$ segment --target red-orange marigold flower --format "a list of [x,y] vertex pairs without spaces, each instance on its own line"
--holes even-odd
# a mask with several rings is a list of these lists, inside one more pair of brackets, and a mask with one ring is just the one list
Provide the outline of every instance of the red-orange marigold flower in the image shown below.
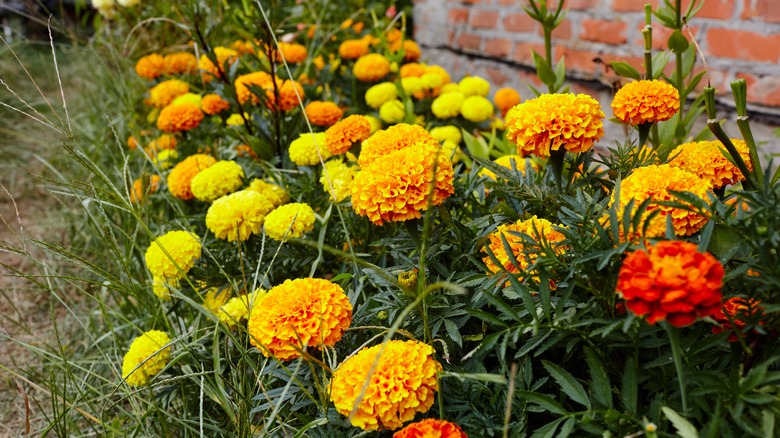
[[305,106],[305,114],[311,123],[318,126],[328,127],[336,123],[343,115],[343,110],[337,106],[334,102],[313,101]]
[[202,111],[206,114],[210,115],[214,115],[226,110],[230,109],[230,103],[217,94],[207,94],[202,98],[201,105]]
[[651,123],[668,120],[679,111],[680,103],[678,90],[668,83],[658,80],[642,80],[629,83],[622,87],[615,95],[611,104],[615,117],[625,123],[636,125],[647,123]]
[[157,120],[157,128],[166,132],[174,132],[191,130],[197,127],[204,118],[204,114],[197,105],[186,102],[166,106],[160,113]]
[[724,269],[718,260],[709,253],[700,253],[694,243],[679,241],[661,241],[643,250],[634,251],[626,257],[619,272],[617,290],[625,299],[627,308],[637,315],[642,316],[651,324],[665,320],[677,327],[683,327],[694,323],[698,317],[714,316],[721,308]]
[[370,122],[363,115],[351,115],[330,127],[326,132],[326,138],[325,147],[334,155],[336,155],[344,153],[351,148],[354,143],[364,140],[370,136],[371,132]]
[[466,433],[457,424],[444,420],[430,418],[418,422],[412,423],[397,432],[394,433],[393,438],[468,438]]
[[728,339],[729,342],[736,342],[739,338],[736,332],[743,331],[746,324],[745,318],[749,319],[763,314],[763,308],[761,305],[761,301],[753,298],[733,297],[725,301],[717,312],[712,317],[721,325],[712,327],[712,333],[717,334],[726,331],[730,332]]
[[394,125],[387,129],[378,131],[363,142],[358,162],[361,167],[366,167],[377,159],[387,155],[392,152],[420,143],[426,144],[439,147],[439,142],[422,127],[418,125],[402,124]]

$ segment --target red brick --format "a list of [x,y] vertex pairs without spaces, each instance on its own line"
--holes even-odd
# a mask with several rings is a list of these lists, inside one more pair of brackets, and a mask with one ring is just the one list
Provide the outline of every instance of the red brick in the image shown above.
[[745,5],[741,17],[743,19],[750,19],[757,18],[766,22],[780,23],[780,8],[777,7],[777,0],[745,0]]
[[515,32],[529,32],[534,30],[536,22],[531,19],[526,13],[509,13],[502,19],[503,26],[506,31]]
[[755,32],[740,30],[734,30],[719,28],[713,28],[708,30],[706,35],[707,47],[709,53],[714,56],[735,59],[741,59],[750,61],[767,62],[778,62],[780,59],[780,35],[772,35],[766,36]]
[[485,71],[487,77],[490,82],[496,86],[500,86],[508,82],[509,78],[503,72],[496,68],[488,67]]
[[464,33],[457,37],[457,47],[465,50],[469,50],[476,51],[480,50],[481,42],[481,38],[479,35],[467,33]]
[[606,43],[616,45],[627,43],[626,30],[628,25],[624,22],[619,21],[586,19],[582,21],[582,32],[580,36],[583,40]]
[[[564,19],[557,28],[553,31],[552,36],[553,39],[567,40],[571,38],[572,34],[572,24],[570,20]],[[543,36],[543,28],[538,28],[538,34]]]
[[532,43],[516,42],[514,48],[513,59],[523,64],[530,65],[534,64],[533,60],[532,51],[535,51],[541,55],[544,55],[544,44],[538,44]]
[[509,55],[512,44],[509,39],[501,38],[486,38],[484,53],[490,56],[501,57],[503,58]]
[[561,46],[557,46],[555,53],[556,60],[564,56],[567,70],[574,70],[592,78],[597,77],[605,77],[609,79],[616,79],[617,77],[609,64],[612,61],[623,61],[628,63],[641,72],[644,72],[643,62],[643,58],[632,56],[622,56],[583,50],[579,50],[568,48]]
[[748,90],[748,102],[775,107],[780,106],[780,77],[776,76],[766,76],[758,79]]
[[[664,50],[668,49],[668,37],[672,34],[672,30],[663,26],[663,25],[657,22],[653,22],[652,26],[653,30],[653,41],[652,48],[658,50]],[[644,47],[644,41],[641,33],[644,28],[644,22],[641,22],[637,28],[638,36],[636,40],[636,45],[640,47]],[[683,34],[690,43],[689,29],[693,33],[694,37],[698,37],[699,27],[697,26],[691,26],[684,29]]]
[[471,16],[470,26],[474,28],[496,28],[498,21],[498,12],[492,11],[474,10]]
[[468,9],[462,8],[451,8],[448,13],[448,17],[449,17],[448,21],[452,24],[463,24],[468,22],[468,16],[469,12]]
[[573,10],[587,10],[593,8],[597,6],[601,3],[601,0],[565,0],[564,7]]
[[735,76],[736,76],[736,79],[744,79],[746,80],[746,84],[749,88],[750,87],[759,80],[758,79],[755,75],[748,73],[737,72]]
[[651,3],[647,0],[613,0],[613,9],[616,11],[643,11],[645,3]]
[[[695,17],[721,19],[727,19],[732,17],[735,12],[735,6],[736,0],[705,0],[704,5],[696,14]],[[682,13],[684,14],[687,10],[691,0],[682,0]],[[701,0],[697,0],[697,4],[701,4]]]
[[[521,83],[532,83],[535,87],[539,88],[542,84],[541,80],[533,73],[528,72],[523,70],[518,70],[518,77]],[[522,93],[519,89],[518,91]]]
[[467,4],[475,4],[484,3],[488,3],[488,0],[461,0],[462,3]]

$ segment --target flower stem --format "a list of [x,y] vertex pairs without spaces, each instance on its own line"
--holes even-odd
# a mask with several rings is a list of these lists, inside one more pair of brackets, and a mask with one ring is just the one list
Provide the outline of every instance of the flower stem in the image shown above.
[[556,186],[558,192],[562,192],[562,175],[564,167],[565,150],[559,150],[555,151],[551,151],[550,155],[549,162],[552,168],[554,174]]
[[665,322],[664,325],[670,342],[670,346],[677,376],[678,383],[681,395],[683,413],[687,413],[687,395],[682,363],[682,352],[680,344],[679,331],[677,328]]

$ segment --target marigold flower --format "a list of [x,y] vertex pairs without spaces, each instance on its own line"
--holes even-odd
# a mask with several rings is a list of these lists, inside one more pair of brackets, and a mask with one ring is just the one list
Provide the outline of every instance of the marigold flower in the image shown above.
[[203,154],[195,154],[186,158],[175,166],[168,175],[167,179],[167,183],[169,190],[173,196],[183,200],[189,200],[194,198],[191,189],[191,181],[198,173],[217,162],[217,160],[211,156]]
[[133,181],[133,189],[130,195],[130,199],[131,203],[139,203],[145,200],[148,195],[157,192],[161,178],[156,175],[152,175],[146,179],[140,178]]
[[418,422],[412,423],[408,425],[399,431],[394,433],[393,438],[422,438],[426,437],[437,438],[468,438],[466,433],[457,424],[444,420],[430,418]]
[[508,111],[513,107],[521,103],[521,97],[518,92],[511,88],[502,88],[497,90],[494,96],[494,102],[497,108],[502,112],[502,116],[505,116]]
[[382,121],[389,124],[399,123],[403,120],[406,114],[404,103],[397,99],[386,102],[382,104],[379,110],[379,115]]
[[284,59],[288,63],[296,64],[304,61],[307,56],[307,48],[301,44],[280,42],[278,44],[278,49],[276,52],[277,61],[282,62]]
[[[668,155],[674,158],[668,163],[672,166],[678,167],[696,175],[709,182],[711,188],[718,189],[745,179],[740,170],[725,157],[721,151],[726,149],[720,141],[715,140],[681,144]],[[745,163],[748,169],[752,171],[752,163],[750,159],[748,146],[743,140],[731,139],[739,154]]]
[[344,153],[350,149],[356,143],[365,140],[371,135],[371,125],[369,121],[366,117],[359,115],[351,115],[330,127],[326,132],[325,141],[325,145],[327,149],[331,154],[336,155]]
[[262,195],[272,203],[275,208],[290,201],[290,197],[285,189],[277,185],[258,179],[254,179],[246,190],[252,190]]
[[357,59],[369,53],[369,41],[362,39],[353,39],[351,40],[346,40],[341,43],[338,49],[339,56],[345,60],[352,60]]
[[248,325],[251,343],[260,349],[264,356],[284,361],[301,357],[300,351],[309,348],[333,347],[338,342],[351,323],[352,315],[352,307],[348,298],[340,286],[325,279],[309,278],[289,280],[272,288],[262,297],[259,304],[251,313]]
[[307,117],[311,123],[318,126],[328,127],[339,121],[343,115],[343,110],[337,106],[334,102],[313,101],[306,105],[304,110]]
[[271,238],[278,241],[285,241],[289,238],[298,238],[313,230],[316,217],[312,208],[306,204],[300,203],[293,203],[280,206],[267,215],[264,228],[267,235]]
[[251,97],[252,103],[259,103],[258,97],[250,89],[251,85],[265,89],[273,87],[271,74],[261,71],[260,71],[238,76],[235,81],[235,86],[238,99],[241,104],[246,103]]
[[432,75],[438,76],[438,85],[430,86],[433,88],[445,85],[451,83],[451,77],[445,69],[440,66],[436,65],[427,65],[426,70],[422,77],[423,80],[430,81],[433,77]]
[[460,144],[462,140],[462,136],[460,128],[456,126],[450,125],[435,127],[430,130],[430,135],[438,141],[442,142],[448,140],[456,144]]
[[208,115],[214,115],[226,110],[230,109],[230,103],[217,94],[206,94],[202,99],[201,108],[204,113]]
[[412,62],[402,65],[399,70],[399,75],[401,78],[414,77],[419,77],[423,76],[426,72],[426,66],[421,64]]
[[299,166],[313,166],[321,163],[331,157],[331,153],[326,146],[326,133],[307,133],[300,134],[298,139],[292,141],[289,147],[289,156],[291,161]]
[[440,119],[446,119],[460,115],[461,107],[466,98],[465,95],[459,92],[450,92],[439,95],[432,103],[431,110],[436,117]]
[[375,82],[385,77],[390,71],[390,61],[381,54],[368,54],[358,58],[353,67],[353,75],[359,80],[363,82]]
[[462,104],[460,110],[463,117],[468,120],[477,123],[487,120],[493,116],[495,110],[492,103],[484,97],[480,96],[470,96],[465,99]]
[[406,94],[411,95],[416,99],[420,99],[425,97],[425,84],[420,78],[416,77],[401,78],[401,85]]
[[409,271],[404,271],[398,274],[397,278],[400,285],[407,288],[411,288],[417,285],[418,281],[418,275],[419,269],[415,268]]
[[438,205],[454,193],[452,164],[439,147],[423,143],[418,144],[390,152],[380,159],[375,160],[365,167],[356,175],[352,185],[352,205],[355,212],[362,216],[367,216],[375,225],[382,225],[386,221],[404,221],[421,217],[420,210],[426,210],[430,206],[428,201],[431,185],[434,181],[432,205]]
[[169,75],[184,74],[191,74],[196,72],[198,68],[198,60],[193,54],[186,52],[175,52],[164,56],[164,73]]
[[246,294],[237,296],[229,299],[225,304],[221,306],[216,314],[219,320],[230,328],[232,328],[238,323],[243,320],[248,320],[255,306],[266,293],[263,289],[257,289],[251,294]]
[[164,57],[156,53],[154,53],[143,57],[138,60],[135,66],[135,72],[141,77],[150,80],[156,79],[158,77],[165,71],[165,64]]
[[178,104],[183,103],[189,103],[199,108],[200,110],[202,102],[202,98],[199,94],[191,93],[186,93],[177,97],[172,101],[170,105]]
[[170,343],[171,339],[166,333],[156,330],[152,330],[144,333],[133,340],[128,351],[123,358],[122,371],[123,378],[128,385],[138,387],[146,385],[150,379],[157,374],[167,365],[172,347],[166,345]]
[[[525,174],[526,164],[530,161],[533,169],[538,171],[538,165],[529,159],[518,155],[509,154],[511,155],[506,155],[492,161],[496,164],[511,170],[514,162],[515,169],[524,175]],[[487,168],[480,169],[479,175],[487,177],[495,181],[497,179],[496,174]]]
[[176,79],[171,79],[161,82],[150,89],[150,99],[147,101],[153,106],[160,108],[167,106],[172,103],[175,98],[189,92],[189,86],[186,82]]
[[678,90],[668,83],[658,80],[642,80],[626,84],[616,93],[611,104],[615,117],[625,123],[637,125],[668,120],[680,110],[680,100]]
[[391,82],[383,82],[370,87],[365,94],[365,101],[371,108],[378,109],[386,102],[397,99],[397,94],[396,85]]
[[325,192],[330,194],[330,198],[332,202],[339,202],[350,196],[352,182],[358,171],[356,167],[351,166],[340,159],[333,159],[325,163],[324,169],[320,178],[321,183]]
[[387,129],[378,131],[367,139],[363,141],[358,162],[361,167],[366,167],[376,160],[398,150],[420,143],[438,147],[439,143],[435,138],[422,127],[417,125],[401,124],[397,124]]
[[233,192],[241,186],[244,178],[244,172],[240,165],[233,161],[219,161],[214,164],[202,170],[193,177],[191,181],[191,190],[194,197],[200,201],[211,202],[221,197]]
[[169,105],[162,109],[157,119],[157,128],[165,132],[175,132],[191,130],[197,127],[205,117],[203,113],[196,105],[189,103],[181,103]]
[[[232,113],[225,121],[226,126],[234,127],[243,126],[245,123],[244,119],[241,115],[241,114],[236,113]],[[244,113],[245,116],[248,116],[248,113]]]
[[404,61],[411,62],[417,61],[421,55],[421,51],[418,44],[415,41],[406,39],[402,42],[399,40],[394,41],[393,43],[389,44],[389,50],[394,53],[397,52],[403,48],[404,52]]
[[460,81],[458,85],[460,90],[466,97],[473,96],[480,96],[484,97],[488,95],[490,90],[490,85],[488,81],[483,78],[476,76],[467,76]]
[[[385,344],[363,349],[343,362],[333,374],[330,397],[337,411],[343,415],[349,416],[355,411],[350,420],[353,426],[366,430],[394,430],[413,419],[416,413],[426,413],[433,404],[438,385],[437,376],[443,366],[432,357],[434,349],[430,346],[418,341],[391,340]],[[359,405],[355,408],[359,398]],[[367,386],[363,392],[366,381]]]
[[167,233],[153,240],[145,252],[145,261],[152,276],[163,280],[183,278],[201,255],[202,246],[198,237],[193,233],[186,231],[176,230]]
[[585,94],[544,94],[538,97],[524,102],[510,109],[506,116],[507,138],[517,145],[519,154],[525,156],[530,154],[545,158],[550,156],[551,150],[557,151],[562,147],[569,152],[586,152],[604,135],[602,120],[604,116],[598,101]]
[[676,200],[670,191],[690,192],[699,198],[706,199],[709,188],[708,182],[684,170],[666,164],[645,166],[636,169],[622,181],[620,191],[620,199],[616,200],[614,191],[610,200],[610,206],[619,201],[618,218],[622,218],[626,207],[630,201],[634,199],[634,208],[649,198],[653,199],[643,216],[643,223],[654,210],[660,210],[660,214],[656,215],[650,222],[645,233],[645,237],[657,237],[665,235],[666,227],[666,216],[670,215],[672,219],[672,225],[677,236],[688,236],[700,230],[705,224],[707,219],[702,215],[679,208],[659,204],[663,202]]
[[664,320],[677,327],[683,327],[694,323],[698,317],[714,316],[721,308],[724,269],[718,260],[710,254],[698,252],[696,244],[682,241],[661,241],[643,250],[634,251],[625,258],[619,272],[617,287],[617,292],[622,294],[628,309],[638,316],[642,316],[651,324]]
[[284,112],[289,111],[298,106],[300,101],[298,100],[304,98],[304,90],[300,83],[296,81],[287,80],[281,81],[277,80],[277,84],[279,93],[279,102],[278,107],[275,102],[276,100],[274,93],[272,84],[266,87],[266,93],[268,106],[273,110],[277,109]]
[[207,211],[205,222],[208,229],[214,233],[217,238],[229,241],[245,241],[253,234],[259,234],[266,215],[274,209],[274,205],[266,198],[255,191],[249,190],[243,190],[217,198]]
[[202,306],[218,317],[220,308],[230,299],[230,292],[226,289],[221,289],[217,287],[212,287],[203,296]]
[[178,143],[178,142],[175,136],[170,134],[162,134],[153,140],[146,146],[145,150],[149,155],[153,155],[158,152],[163,150],[170,149],[175,149]]
[[255,52],[255,45],[251,41],[245,40],[237,40],[230,44],[230,48],[236,51],[239,55],[254,54]]
[[215,77],[220,77],[220,70],[223,70],[223,75],[227,75],[225,68],[231,66],[234,62],[238,60],[239,54],[237,51],[230,48],[219,46],[220,47],[215,47],[213,52],[219,66],[215,65],[207,55],[201,55],[198,66],[202,73],[203,80],[207,83],[211,81]]
[[725,301],[717,312],[712,316],[720,325],[712,327],[712,334],[718,334],[725,331],[729,331],[728,342],[737,342],[739,339],[737,332],[742,332],[747,323],[744,319],[751,319],[763,315],[763,308],[760,300],[751,298],[733,297]]

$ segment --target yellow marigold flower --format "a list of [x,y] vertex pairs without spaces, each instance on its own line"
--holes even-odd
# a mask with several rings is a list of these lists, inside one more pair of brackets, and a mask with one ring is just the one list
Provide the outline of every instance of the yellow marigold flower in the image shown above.
[[[441,94],[452,93],[459,93],[463,94],[460,89],[459,85],[455,83],[449,83],[441,86]],[[425,76],[423,78],[425,81]]]
[[390,152],[363,168],[355,177],[351,190],[353,210],[358,214],[366,217],[377,225],[382,225],[387,221],[404,221],[421,217],[420,211],[429,208],[428,196],[433,182],[432,206],[438,205],[454,193],[452,164],[437,144],[433,146],[423,143]]
[[316,217],[312,208],[306,204],[300,203],[293,203],[280,206],[266,216],[265,225],[265,231],[268,236],[277,241],[284,241],[288,238],[298,238],[313,230]]
[[175,136],[170,134],[162,134],[153,140],[146,146],[145,150],[149,155],[153,155],[158,152],[162,150],[171,149],[175,149],[177,145],[177,140]]
[[133,181],[133,189],[130,195],[130,199],[131,203],[139,203],[145,200],[147,196],[157,192],[161,178],[156,175],[152,175],[147,178],[139,178]]
[[466,98],[465,95],[459,92],[451,92],[442,94],[435,99],[432,103],[431,110],[436,117],[440,119],[446,119],[460,115],[461,107]]
[[337,106],[334,102],[313,101],[306,105],[304,110],[307,117],[311,123],[318,126],[328,127],[339,121],[343,115],[343,110]]
[[403,48],[404,52],[404,61],[411,62],[417,61],[421,55],[421,51],[418,45],[415,41],[411,40],[403,40],[403,42],[397,40],[390,44],[389,45],[389,50],[394,53],[397,52]]
[[243,104],[251,98],[252,102],[256,104],[260,101],[257,96],[250,90],[250,86],[254,86],[267,89],[273,87],[271,75],[263,71],[259,71],[239,76],[235,79],[235,84],[237,96],[240,103]]
[[304,61],[307,56],[307,50],[305,46],[295,43],[291,43],[279,42],[278,49],[276,53],[277,61],[282,62],[283,58],[288,63],[296,64]]
[[221,289],[217,287],[212,287],[203,295],[203,307],[210,311],[213,315],[218,316],[220,308],[230,299],[230,291],[226,289]]
[[462,140],[462,136],[460,128],[452,125],[448,125],[444,126],[436,127],[430,130],[430,135],[440,142],[448,140],[456,144],[460,144]]
[[[535,217],[525,220],[520,220],[512,224],[501,225],[489,237],[488,247],[500,264],[498,266],[489,255],[487,250],[482,251],[487,255],[482,259],[490,272],[495,274],[506,271],[510,273],[518,273],[525,272],[535,261],[538,256],[536,252],[542,250],[541,242],[545,242],[553,247],[556,253],[563,253],[566,247],[561,244],[565,239],[564,235],[555,229],[550,221]],[[502,235],[509,245],[520,269],[516,268],[506,250],[501,237]],[[524,238],[520,234],[524,234],[530,237],[535,241],[541,243],[538,245],[527,245]]]
[[[506,155],[492,161],[496,164],[511,170],[513,163],[517,171],[518,171],[525,175],[526,164],[530,161],[534,170],[538,170],[538,165],[529,159],[518,155]],[[483,168],[478,175],[487,177],[495,181],[497,179],[496,174],[487,168]]]
[[357,79],[363,82],[375,82],[385,77],[390,71],[390,61],[381,54],[366,54],[368,55],[361,56],[355,63],[353,67],[353,73]]
[[171,350],[171,347],[167,345],[172,341],[166,333],[156,330],[151,330],[135,338],[132,342],[128,351],[123,358],[122,371],[123,378],[128,385],[138,387],[146,385],[148,381],[161,371],[165,367],[168,362]]
[[301,357],[300,351],[309,348],[333,347],[351,323],[352,315],[352,307],[348,298],[340,286],[325,279],[309,278],[289,280],[272,288],[262,297],[258,306],[252,311],[248,325],[251,343],[260,349],[265,357],[272,357],[284,361]]
[[410,424],[394,434],[392,438],[421,438],[425,437],[436,438],[468,438],[466,433],[456,424],[445,420],[441,420],[432,418],[429,418]]
[[[325,66],[325,61],[322,55],[319,55],[313,59],[312,62],[315,66],[315,68],[319,71],[323,70]],[[312,83],[314,82],[312,79]]]
[[198,60],[193,54],[186,52],[175,52],[164,56],[164,72],[169,75],[184,74],[191,74],[196,72],[198,68]]
[[193,103],[182,103],[169,105],[162,109],[157,119],[157,128],[167,133],[191,130],[197,127],[205,117],[202,111]]
[[332,202],[339,202],[350,196],[351,190],[351,185],[357,172],[356,168],[347,164],[340,159],[334,159],[325,163],[324,169],[320,178],[320,182],[325,192],[330,194],[330,198]]
[[141,77],[150,80],[156,79],[158,77],[165,71],[165,64],[164,57],[156,53],[154,53],[143,57],[138,60],[135,66],[135,72]]
[[225,76],[227,74],[226,67],[229,67],[238,59],[239,55],[237,51],[226,47],[218,46],[220,47],[215,47],[213,52],[219,66],[215,65],[207,55],[201,55],[198,66],[202,73],[203,80],[207,83],[211,81],[215,77],[220,77],[220,70],[222,70]]
[[425,97],[424,93],[425,85],[421,78],[414,77],[410,77],[406,78],[401,78],[401,85],[404,90],[407,94],[411,95],[418,99]]
[[401,124],[397,124],[386,129],[378,131],[363,142],[358,162],[361,167],[366,167],[374,161],[395,151],[420,143],[438,147],[440,143],[423,128],[417,125]]
[[298,139],[292,141],[289,147],[289,152],[290,160],[297,165],[302,166],[312,166],[317,165],[331,157],[331,153],[326,146],[326,133],[305,133],[300,135]]
[[[330,397],[337,411],[343,415],[348,416],[355,412],[351,419],[351,425],[366,430],[392,430],[402,427],[404,423],[412,420],[416,413],[426,413],[433,404],[438,385],[437,375],[442,369],[442,365],[433,358],[434,350],[431,346],[417,341],[391,340],[386,344],[363,349],[343,362],[333,374]],[[358,398],[361,398],[359,406],[355,409]],[[366,382],[368,387],[363,391]]]
[[492,103],[484,97],[476,95],[465,98],[462,104],[460,111],[463,117],[468,120],[477,123],[487,120],[493,116],[495,110]]
[[152,276],[163,280],[183,278],[201,255],[202,246],[198,237],[193,233],[186,231],[176,230],[167,233],[153,240],[145,252],[145,261]]
[[671,84],[658,80],[642,80],[629,83],[624,86],[615,94],[611,106],[616,117],[625,123],[636,125],[647,123],[653,123],[670,119],[673,115],[679,111],[680,105],[679,93]]
[[549,157],[551,150],[557,151],[562,147],[569,152],[583,152],[588,150],[604,135],[602,119],[604,115],[597,100],[585,94],[570,94],[544,94],[536,98],[528,100],[510,109],[506,116],[507,138],[518,146],[518,154],[525,156],[530,154],[542,157]]
[[497,90],[494,96],[494,102],[496,106],[502,113],[503,116],[513,107],[521,103],[521,97],[518,92],[511,88],[502,88]]
[[194,198],[191,189],[191,181],[198,173],[217,162],[217,160],[211,156],[203,154],[195,154],[186,158],[175,166],[168,175],[167,179],[167,183],[169,190],[173,196],[183,200],[189,200]]
[[389,101],[382,104],[379,110],[379,115],[382,120],[386,123],[391,124],[400,122],[404,119],[405,115],[405,107],[402,101],[396,99],[396,100]]
[[344,153],[350,149],[353,144],[364,140],[371,135],[371,125],[369,121],[366,117],[359,115],[352,115],[340,121],[329,128],[325,134],[325,145],[327,149],[331,154],[336,155]]
[[418,281],[418,275],[419,269],[415,268],[410,271],[404,271],[398,274],[397,278],[399,283],[403,286],[407,288],[411,288],[417,285]]
[[175,98],[171,103],[171,105],[183,103],[190,103],[200,108],[202,104],[202,98],[199,94],[191,93],[185,93]]
[[338,49],[339,56],[345,60],[352,60],[357,59],[369,53],[369,41],[362,39],[353,39],[351,40],[346,40],[342,42]]
[[383,125],[381,121],[377,118],[373,116],[369,115],[365,115],[364,117],[369,121],[371,129],[371,134],[374,134],[383,128]]
[[217,94],[207,94],[202,98],[201,107],[202,111],[206,114],[210,115],[214,115],[226,110],[230,109],[230,103]]
[[444,140],[441,147],[442,149],[442,154],[448,158],[454,164],[460,161],[462,155],[462,151],[457,143],[455,143],[450,140]]
[[386,102],[394,100],[397,98],[397,94],[396,85],[391,82],[383,82],[373,86],[368,89],[365,94],[365,101],[371,108],[378,109]]
[[399,75],[401,78],[414,77],[419,77],[423,76],[426,72],[426,67],[421,64],[412,62],[402,65],[399,70]]
[[171,167],[173,163],[172,162],[178,158],[178,151],[171,149],[166,149],[155,153],[152,159],[153,163],[162,169],[167,169]]
[[179,279],[165,279],[158,277],[153,277],[152,282],[152,291],[160,300],[165,301],[169,301],[172,296],[168,287],[179,288]]
[[666,231],[666,217],[671,215],[675,236],[689,236],[700,230],[706,223],[706,218],[700,214],[683,209],[664,205],[658,203],[677,200],[669,191],[690,192],[698,197],[706,200],[709,187],[709,182],[685,170],[666,164],[664,165],[652,165],[638,168],[622,181],[620,191],[620,199],[615,199],[614,191],[610,200],[610,207],[618,202],[618,219],[622,220],[627,205],[633,198],[634,202],[634,208],[649,198],[653,199],[643,216],[643,223],[654,210],[660,210],[660,214],[655,216],[648,225],[645,237],[657,237],[664,236]]
[[263,289],[257,289],[251,294],[246,294],[237,296],[230,299],[223,305],[216,314],[221,322],[225,324],[230,328],[234,327],[239,321],[250,319],[250,313],[254,313],[255,307],[266,293]]
[[243,190],[217,198],[207,211],[205,222],[208,229],[214,233],[217,238],[229,241],[245,241],[253,234],[259,234],[266,215],[274,209],[274,205],[265,197],[255,191],[249,190]]
[[172,103],[175,98],[189,92],[189,86],[186,82],[176,79],[170,79],[165,81],[161,82],[150,89],[150,99],[147,101],[154,107],[162,108]]
[[226,125],[233,127],[240,126],[244,125],[244,119],[241,115],[241,114],[236,113],[232,113],[225,121]]
[[[716,140],[681,144],[668,155],[674,158],[668,163],[672,166],[677,167],[692,173],[709,182],[711,189],[719,189],[745,179],[740,170],[725,157],[721,151],[726,149],[720,141]],[[736,139],[730,139],[749,170],[753,170],[749,155],[749,148],[744,141]]]
[[467,76],[460,81],[458,85],[460,90],[466,97],[473,96],[480,96],[484,97],[489,94],[490,86],[489,81],[477,76]]
[[191,185],[192,194],[196,199],[206,202],[212,202],[217,199],[233,192],[241,186],[244,178],[244,170],[234,161],[219,161],[214,164],[199,172],[192,178]]
[[254,179],[246,190],[252,190],[262,195],[272,203],[276,208],[290,201],[290,197],[285,189],[277,185],[269,183],[260,179]]
[[441,86],[445,85],[451,82],[451,77],[445,69],[440,66],[436,65],[427,65],[425,73],[422,78],[425,80],[425,76],[429,74],[435,74],[440,78],[441,82]]

